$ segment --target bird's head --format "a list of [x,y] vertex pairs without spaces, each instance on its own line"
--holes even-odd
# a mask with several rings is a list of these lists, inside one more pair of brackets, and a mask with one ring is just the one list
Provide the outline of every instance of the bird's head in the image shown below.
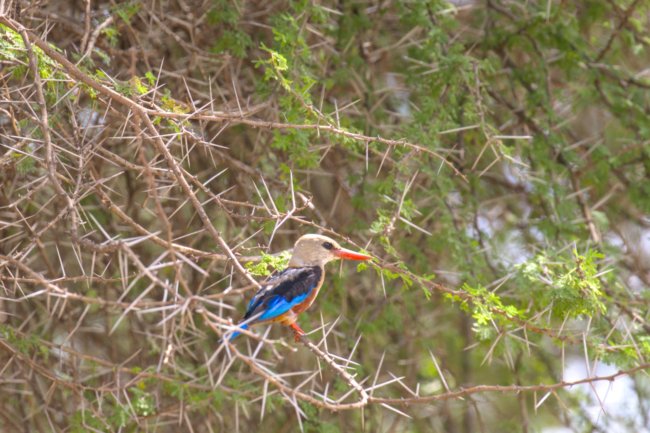
[[322,266],[331,261],[339,259],[360,260],[367,260],[372,257],[343,248],[334,240],[325,236],[313,234],[308,234],[299,238],[294,247],[293,254],[289,263],[289,267],[316,266]]

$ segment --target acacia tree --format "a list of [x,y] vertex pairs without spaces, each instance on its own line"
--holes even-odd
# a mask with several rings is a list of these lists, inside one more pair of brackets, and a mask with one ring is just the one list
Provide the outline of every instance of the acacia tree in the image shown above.
[[[649,4],[638,0],[538,1],[230,1],[4,1],[0,2],[0,355],[0,425],[3,431],[295,431],[539,431],[560,426],[570,431],[647,431],[650,257],[650,148]],[[219,339],[242,315],[246,302],[264,277],[285,265],[292,242],[304,233],[322,233],[373,254],[372,263],[330,272],[318,301],[300,322],[311,333],[295,345],[283,327],[261,328],[229,345]],[[621,384],[629,411],[608,411],[607,393],[591,393],[602,383]],[[580,361],[585,376],[573,378],[564,371]]]

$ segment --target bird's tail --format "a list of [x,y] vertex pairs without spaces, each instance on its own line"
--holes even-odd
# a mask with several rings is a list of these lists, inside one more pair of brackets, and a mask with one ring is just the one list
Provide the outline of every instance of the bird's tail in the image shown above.
[[[228,337],[228,341],[232,342],[235,338],[239,336],[242,333],[239,331],[235,331]],[[240,324],[239,326],[238,324],[238,329],[245,330],[249,329],[249,325],[247,324]]]

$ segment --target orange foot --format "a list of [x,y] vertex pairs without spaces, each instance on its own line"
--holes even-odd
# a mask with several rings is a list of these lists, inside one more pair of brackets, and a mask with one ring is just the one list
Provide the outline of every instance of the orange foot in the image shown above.
[[303,335],[305,335],[305,333],[295,322],[289,325],[293,329],[294,333],[294,341],[296,342],[300,342],[302,334]]

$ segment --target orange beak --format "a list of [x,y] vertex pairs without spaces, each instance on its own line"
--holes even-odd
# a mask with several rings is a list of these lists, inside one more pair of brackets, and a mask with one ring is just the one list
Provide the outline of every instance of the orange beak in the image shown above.
[[355,252],[344,248],[339,248],[341,249],[334,250],[333,253],[336,256],[342,259],[357,260],[368,260],[373,257],[367,255]]

